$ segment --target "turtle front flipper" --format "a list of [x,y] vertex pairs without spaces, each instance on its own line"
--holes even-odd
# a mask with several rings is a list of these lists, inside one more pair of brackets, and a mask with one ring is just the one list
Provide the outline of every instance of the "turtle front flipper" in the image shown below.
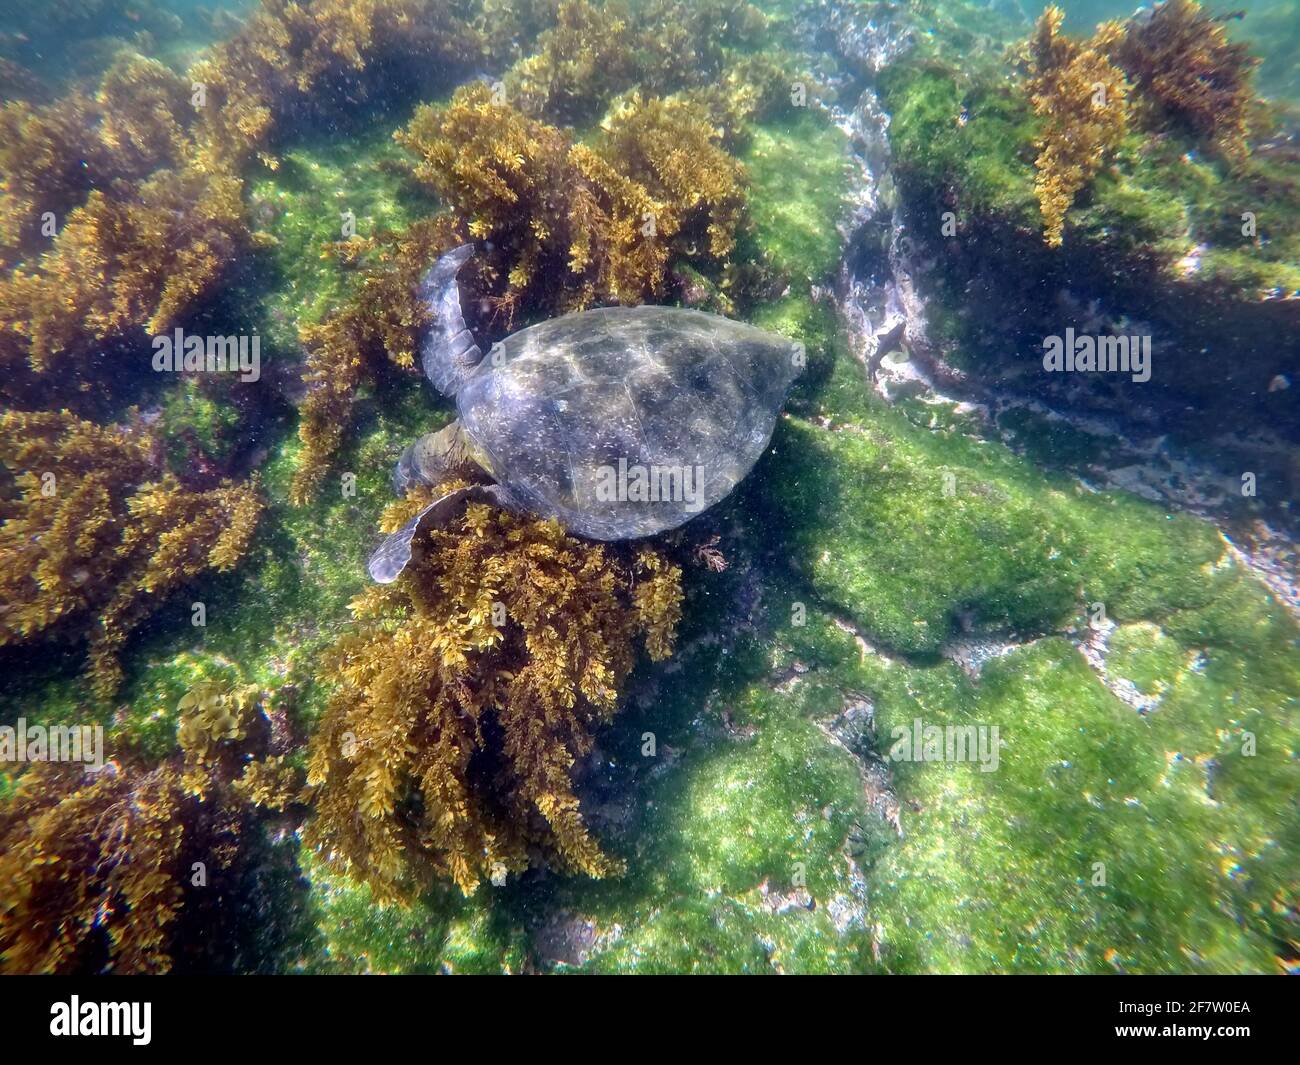
[[387,584],[397,579],[411,561],[415,537],[424,529],[443,527],[459,513],[461,506],[470,501],[489,503],[515,512],[520,507],[500,485],[472,485],[447,493],[424,508],[399,529],[386,537],[371,555],[367,568],[372,579],[378,583]]
[[458,270],[474,255],[474,244],[464,244],[441,256],[423,278],[417,293],[431,315],[431,325],[423,339],[420,350],[421,366],[434,387],[444,394],[452,397],[482,360],[482,354],[464,320],[457,278]]

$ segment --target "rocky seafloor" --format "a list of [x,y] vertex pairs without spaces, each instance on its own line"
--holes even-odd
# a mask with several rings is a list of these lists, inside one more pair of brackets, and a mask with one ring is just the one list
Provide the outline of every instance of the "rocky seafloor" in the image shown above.
[[[664,662],[638,661],[610,721],[571,771],[587,827],[626,870],[600,879],[562,872],[543,857],[466,895],[443,877],[408,906],[376,904],[370,886],[325,863],[298,835],[311,807],[250,822],[258,846],[239,881],[219,888],[230,926],[185,923],[176,968],[274,972],[923,973],[989,972],[1272,973],[1296,968],[1300,893],[1300,603],[1295,546],[1300,384],[1300,111],[1277,96],[1268,139],[1234,167],[1174,128],[1135,131],[1068,209],[1063,248],[1047,247],[1034,193],[1035,126],[1017,50],[1034,28],[1015,5],[772,1],[749,53],[767,56],[808,98],[755,110],[729,150],[745,168],[748,226],[731,262],[761,261],[768,292],[730,306],[720,271],[679,272],[672,298],[734,313],[805,343],[809,360],[761,463],[730,499],[686,528],[681,550],[717,564],[686,565],[676,652]],[[279,756],[300,765],[332,690],[317,660],[349,627],[397,456],[412,437],[449,419],[450,407],[413,374],[381,374],[361,388],[321,491],[296,499],[305,358],[299,326],[327,319],[356,288],[355,271],[328,250],[347,211],[361,235],[409,226],[443,206],[439,196],[410,183],[393,138],[419,102],[445,103],[461,81],[492,80],[532,51],[535,30],[588,5],[488,4],[489,21],[511,7],[524,28],[507,48],[403,104],[318,120],[279,138],[275,168],[247,161],[241,195],[252,243],[185,327],[234,319],[262,334],[267,398],[250,404],[195,378],[120,384],[80,399],[41,384],[7,399],[15,411],[74,408],[107,423],[145,419],[171,467],[254,481],[266,507],[244,558],[226,573],[203,572],[166,597],[121,646],[122,684],[104,701],[83,674],[84,640],[0,646],[0,723],[99,721],[133,758],[164,760],[174,748],[185,695],[207,685],[253,690]],[[1153,381],[1146,385],[1043,374],[1039,338],[1066,329],[1154,336]],[[897,758],[897,739],[925,726],[995,728],[996,761]],[[211,45],[157,29],[153,49],[178,67]],[[608,97],[562,116],[584,143],[598,137]],[[1286,43],[1259,76],[1262,90],[1287,90]],[[1267,240],[1234,245],[1231,219],[1254,211]],[[0,882],[0,922],[13,919],[20,890]],[[0,772],[0,802],[11,801],[22,773]],[[648,74],[619,90],[664,91]],[[191,625],[193,602],[206,604],[206,625]]]

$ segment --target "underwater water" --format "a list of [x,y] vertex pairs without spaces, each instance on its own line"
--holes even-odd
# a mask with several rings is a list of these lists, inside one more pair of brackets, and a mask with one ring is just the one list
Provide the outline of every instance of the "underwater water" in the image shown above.
[[0,46],[0,973],[1294,973],[1300,961],[1300,555],[1300,10],[1296,3],[1088,2],[1043,9],[1014,0],[55,0],[2,3]]

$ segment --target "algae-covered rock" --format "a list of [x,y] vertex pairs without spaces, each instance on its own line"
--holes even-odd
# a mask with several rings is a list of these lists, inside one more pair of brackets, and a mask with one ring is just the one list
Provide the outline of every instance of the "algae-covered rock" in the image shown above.
[[[22,132],[4,175],[28,207],[54,194],[59,235],[37,239],[33,210],[16,212],[4,247],[5,365],[27,366],[33,321],[61,378],[14,377],[5,424],[20,429],[0,494],[20,598],[2,605],[0,726],[102,725],[105,772],[0,763],[0,824],[11,845],[0,910],[71,917],[86,956],[25,923],[0,966],[346,973],[1264,973],[1298,966],[1300,649],[1293,549],[1300,216],[1292,115],[1272,95],[1291,86],[1289,2],[1219,21],[1181,0],[1101,28],[1083,13],[1034,25],[1015,5],[911,0],[678,4],[319,0],[271,5],[203,59],[213,97],[169,139],[167,114],[124,109],[89,141],[79,134],[106,108],[4,64],[44,44],[5,45],[0,77],[34,95],[6,112]],[[718,312],[802,344],[807,358],[766,451],[737,491],[680,528],[617,552],[481,508],[431,542],[424,569],[379,611],[364,568],[404,444],[453,417],[412,369],[424,323],[413,286],[441,251],[479,240],[477,324],[499,337],[580,305],[655,302]],[[186,331],[263,333],[262,383],[120,373],[165,281]],[[1065,332],[1152,337],[1151,382],[1044,373],[1043,340]],[[135,229],[182,235],[173,253],[230,234],[173,277],[139,252]],[[123,58],[102,93],[129,76],[186,100],[182,61]],[[113,697],[94,699],[80,644],[103,638],[112,620]],[[157,160],[77,153],[124,138],[127,120]],[[34,447],[31,425],[72,426],[96,446]],[[211,895],[187,881],[195,840],[213,853]],[[117,890],[101,875],[101,851],[139,861]],[[125,843],[101,811],[134,804],[135,832]],[[1216,107],[1198,107],[1187,87],[1218,72]],[[158,517],[186,502],[219,508],[186,523]],[[66,272],[71,300],[110,317],[83,323],[54,282]],[[94,534],[136,553],[106,569]],[[100,273],[136,302],[101,308]],[[143,937],[115,955],[103,942],[117,928]],[[1076,96],[1100,80],[1114,113]],[[1278,525],[1249,540],[1242,515]],[[636,654],[631,629],[658,616]],[[126,618],[104,604],[139,594]],[[223,193],[197,214],[196,189]],[[315,750],[315,791],[300,786]]]
[[[1295,343],[1297,173],[1285,122],[1252,95],[1251,63],[1193,3],[1162,5],[1160,19],[1106,24],[1087,40],[1038,30],[1025,65],[984,53],[969,61],[909,53],[882,70],[876,84],[889,120],[892,173],[899,187],[920,289],[928,304],[925,356],[966,374],[971,387],[1047,399],[1059,408],[1115,415],[1203,441],[1207,421],[1223,435],[1255,425],[1290,441],[1297,435],[1295,412],[1269,394],[1270,381],[1295,375],[1300,352]],[[1078,335],[1147,338],[1149,377],[1045,372],[1046,341],[1070,328]],[[1268,468],[1274,505],[1294,493],[1266,447],[1256,447],[1242,469]],[[1190,91],[1184,74],[1201,69],[1199,84],[1213,83],[1232,95],[1213,107]],[[1097,97],[1087,108],[1074,107],[1080,78]],[[1225,471],[1242,472],[1224,455]]]

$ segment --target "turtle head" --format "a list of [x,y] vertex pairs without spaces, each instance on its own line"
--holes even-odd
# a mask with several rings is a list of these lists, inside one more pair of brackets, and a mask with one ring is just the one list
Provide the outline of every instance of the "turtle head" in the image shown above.
[[442,429],[417,438],[404,450],[393,471],[392,480],[394,491],[403,496],[414,485],[438,486],[452,479],[482,481],[485,474],[491,477],[491,469],[482,451],[464,429],[458,418]]

